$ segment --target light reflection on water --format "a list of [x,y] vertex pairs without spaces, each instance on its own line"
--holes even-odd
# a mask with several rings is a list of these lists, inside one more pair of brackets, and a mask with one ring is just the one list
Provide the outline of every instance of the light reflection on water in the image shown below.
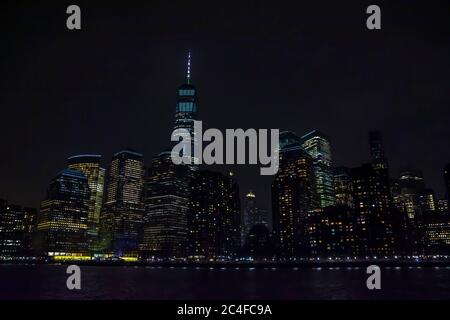
[[66,267],[62,265],[32,265],[26,266],[0,265],[0,299],[450,299],[450,271],[449,267],[433,268],[382,268],[382,289],[370,291],[366,287],[367,275],[364,268],[229,268],[218,267],[204,268],[178,267],[164,268],[144,267],[82,266],[82,291],[70,291],[66,289]]

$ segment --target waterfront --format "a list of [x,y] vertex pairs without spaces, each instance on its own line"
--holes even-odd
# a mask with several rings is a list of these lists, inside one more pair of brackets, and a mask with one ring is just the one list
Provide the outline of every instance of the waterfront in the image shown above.
[[66,287],[66,266],[60,265],[0,265],[0,299],[167,299],[320,299],[450,299],[450,267],[382,267],[382,290],[369,291],[366,287],[367,276],[363,267],[291,268],[280,268],[172,267],[156,267],[82,266],[82,289],[78,291],[69,291]]

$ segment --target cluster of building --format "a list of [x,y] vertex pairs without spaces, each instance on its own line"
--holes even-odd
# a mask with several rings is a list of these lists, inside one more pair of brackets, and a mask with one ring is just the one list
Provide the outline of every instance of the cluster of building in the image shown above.
[[[381,258],[450,255],[450,217],[447,199],[435,199],[433,190],[426,188],[423,176],[418,170],[406,170],[394,179],[390,177],[380,132],[370,132],[369,139],[372,161],[357,168],[333,167],[330,139],[320,131],[312,131],[302,136],[286,131],[280,134],[280,165],[271,187],[272,215],[257,206],[255,193],[248,191],[241,209],[239,187],[232,173],[228,175],[204,169],[196,165],[177,165],[172,162],[170,146],[152,159],[151,165],[147,168],[142,153],[127,149],[114,154],[107,168],[101,168],[101,155],[76,155],[67,159],[67,166],[50,181],[46,196],[38,210],[8,204],[5,200],[0,200],[0,258],[7,259],[35,256],[56,260],[115,259],[132,260],[176,259],[187,260],[232,260],[240,258],[267,259],[376,259]],[[191,83],[189,60],[187,81],[178,90],[174,129],[184,128],[193,134],[193,124],[197,117],[197,90]],[[444,182],[450,192],[450,163],[444,170]]]

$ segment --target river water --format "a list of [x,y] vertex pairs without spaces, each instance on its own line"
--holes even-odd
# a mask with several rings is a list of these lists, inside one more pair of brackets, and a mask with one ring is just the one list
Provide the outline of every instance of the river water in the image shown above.
[[366,286],[367,275],[364,268],[260,268],[241,268],[141,267],[107,266],[81,266],[81,290],[69,291],[66,286],[66,266],[58,265],[0,265],[0,299],[167,299],[450,299],[450,267],[398,268],[381,268],[381,290],[368,290]]

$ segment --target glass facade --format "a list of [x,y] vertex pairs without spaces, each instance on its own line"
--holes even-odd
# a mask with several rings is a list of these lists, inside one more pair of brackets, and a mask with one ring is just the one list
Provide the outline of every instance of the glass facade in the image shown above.
[[50,183],[47,193],[46,199],[42,202],[37,227],[37,248],[39,252],[51,257],[64,256],[70,257],[75,256],[83,257],[88,255],[87,229],[88,227],[88,216],[90,193],[88,180],[82,172],[69,169],[65,169],[58,174]]
[[146,180],[146,189],[145,202],[146,212],[144,220],[144,229],[142,242],[140,248],[142,257],[147,258],[182,258],[187,256],[186,250],[188,233],[187,224],[187,220],[189,205],[190,188],[189,188],[191,172],[190,167],[182,165],[174,165],[170,157],[170,152],[163,152],[154,158]]
[[279,170],[272,185],[273,232],[279,247],[279,255],[286,258],[297,257],[304,257],[308,255],[310,251],[307,230],[307,226],[308,214],[318,206],[318,200],[316,190],[316,183],[314,171],[313,159],[308,153],[304,151],[298,139],[292,139],[292,133],[285,132],[280,135],[280,141],[286,141],[282,145],[280,152]]
[[88,180],[90,192],[88,219],[88,235],[92,241],[95,241],[98,233],[103,198],[105,171],[100,165],[101,155],[76,155],[78,156],[73,156],[68,159],[68,168],[71,169],[80,171],[84,173]]
[[223,260],[234,259],[237,255],[240,244],[240,208],[239,189],[235,180],[230,176],[226,176],[220,173],[204,170],[194,171],[194,177],[191,186],[191,191],[190,206],[188,218],[189,242],[189,258],[196,260]]
[[327,136],[315,130],[302,136],[302,146],[307,153],[312,157],[314,164],[314,168],[316,179],[316,187],[319,198],[319,205],[323,208],[329,206],[334,205],[335,201],[335,194],[333,177],[332,160],[331,147],[330,142]]
[[108,253],[112,253],[120,257],[137,257],[140,233],[142,229],[144,213],[144,178],[145,172],[143,159],[143,155],[137,152],[130,150],[124,150],[114,155],[106,174],[105,185],[105,201],[103,205],[101,218],[100,247]]

